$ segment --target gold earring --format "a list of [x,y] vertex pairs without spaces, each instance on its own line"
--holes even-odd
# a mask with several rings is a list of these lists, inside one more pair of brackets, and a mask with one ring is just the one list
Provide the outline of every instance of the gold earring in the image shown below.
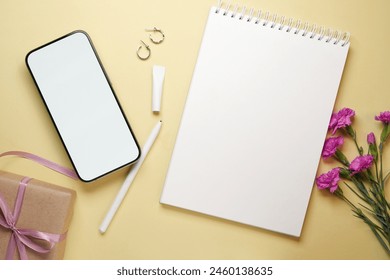
[[157,44],[159,44],[163,42],[165,38],[165,36],[161,29],[159,29],[155,27],[152,29],[146,29],[146,31],[151,32],[153,32],[153,34],[158,33],[160,33],[160,36],[159,34],[160,39],[153,38],[152,34],[149,35],[150,40],[154,43]]
[[141,44],[138,48],[137,52],[137,56],[142,60],[146,60],[150,57],[151,53],[151,51],[149,47],[146,43],[141,40],[142,44],[143,44],[147,51],[147,55],[145,56],[141,56],[140,54],[140,50],[141,50],[143,46]]

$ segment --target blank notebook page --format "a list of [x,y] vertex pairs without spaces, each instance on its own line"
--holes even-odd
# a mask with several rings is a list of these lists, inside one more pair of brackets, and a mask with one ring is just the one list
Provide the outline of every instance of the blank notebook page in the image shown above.
[[295,236],[300,236],[322,149],[349,47],[349,41],[308,32],[302,36],[305,31],[283,26],[262,20],[256,23],[254,16],[249,22],[247,15],[241,18],[238,12],[233,18],[231,13],[214,7],[210,10],[179,130],[161,198],[161,203],[179,207],[222,218]]

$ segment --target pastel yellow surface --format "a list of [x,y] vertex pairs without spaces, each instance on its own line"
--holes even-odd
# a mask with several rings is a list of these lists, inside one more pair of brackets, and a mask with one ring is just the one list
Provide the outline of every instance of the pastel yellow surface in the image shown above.
[[[78,194],[73,218],[67,241],[65,259],[384,259],[388,258],[367,226],[353,216],[347,205],[323,191],[313,190],[301,238],[297,239],[255,228],[161,205],[159,200],[198,52],[209,9],[217,0],[194,0],[78,1],[74,0],[62,1],[45,0],[37,1],[1,0],[0,11],[0,132],[0,151],[21,150],[37,154],[69,167],[70,162],[25,65],[24,58],[28,51],[74,30],[81,29],[89,32],[134,132],[142,146],[158,120],[163,120],[163,127],[156,142],[142,166],[123,203],[105,235],[99,235],[98,228],[122,183],[129,169],[126,168],[93,183],[87,184],[74,181],[23,159],[5,158],[0,159],[0,169],[26,175],[74,189]],[[351,45],[335,108],[350,107],[357,111],[354,123],[361,144],[365,146],[366,134],[372,131],[379,134],[381,125],[372,118],[381,111],[390,110],[390,54],[389,50],[390,2],[385,0],[355,0],[339,1],[335,0],[251,1],[239,1],[239,3],[325,26],[347,31],[352,34]],[[151,112],[152,68],[154,64],[165,65],[166,71],[161,113],[157,116]],[[162,29],[167,37],[160,46],[150,43],[152,54],[148,61],[140,61],[135,54],[141,40],[150,40],[144,29],[156,26]],[[356,155],[353,144],[347,142],[343,149],[351,158]],[[334,164],[320,162],[318,174],[328,171]],[[390,169],[390,148],[388,144],[385,165]],[[279,211],[290,211],[281,205]],[[280,165],[294,164],[286,161]]]

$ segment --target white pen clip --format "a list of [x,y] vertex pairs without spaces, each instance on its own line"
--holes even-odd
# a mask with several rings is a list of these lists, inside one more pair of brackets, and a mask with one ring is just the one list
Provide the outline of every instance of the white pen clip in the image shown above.
[[152,106],[152,111],[157,113],[160,112],[161,105],[161,101],[163,86],[165,74],[165,67],[156,65],[154,65],[153,68],[153,85]]

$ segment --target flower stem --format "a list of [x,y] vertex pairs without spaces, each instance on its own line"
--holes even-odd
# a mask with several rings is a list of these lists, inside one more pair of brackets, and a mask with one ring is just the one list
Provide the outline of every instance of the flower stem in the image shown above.
[[[359,218],[365,222],[370,228],[383,248],[384,248],[386,252],[390,257],[390,248],[389,246],[390,242],[389,238],[389,234],[386,230],[381,228],[365,215],[360,208],[357,207],[343,195],[339,196],[337,196],[341,198],[348,204],[352,207],[352,211],[356,214],[354,215]],[[384,236],[385,240],[383,238]]]
[[379,173],[380,179],[379,181],[381,185],[381,188],[384,189],[383,171],[383,143],[382,141],[379,145]]
[[357,142],[356,135],[354,135],[353,139],[356,147],[358,151],[360,156],[364,155],[363,154],[363,149],[360,147],[359,146]]
[[356,133],[352,127],[353,126],[348,126],[347,125],[346,130],[348,134],[349,135],[350,135],[353,140],[358,151],[360,156],[364,155],[363,154],[363,148],[358,145],[357,140]]
[[376,177],[378,182],[380,183],[380,179],[378,171],[378,167],[376,159],[374,162],[375,168]]
[[336,191],[335,193],[337,197],[341,198],[343,200],[348,204],[354,209],[357,210],[358,208],[347,198],[343,195],[343,193]]
[[365,198],[364,198],[360,195],[350,186],[345,181],[344,183],[355,195],[361,199],[361,200],[366,201]]

